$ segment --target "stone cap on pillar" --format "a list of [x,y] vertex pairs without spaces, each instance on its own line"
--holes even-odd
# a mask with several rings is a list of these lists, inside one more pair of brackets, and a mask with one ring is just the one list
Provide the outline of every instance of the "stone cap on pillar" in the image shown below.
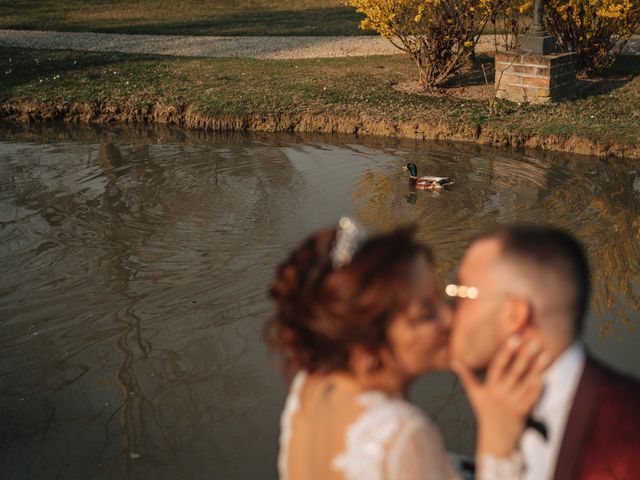
[[533,11],[533,23],[527,32],[523,35],[519,36],[518,40],[520,45],[520,52],[527,53],[538,55],[546,55],[556,53],[555,39],[546,30],[544,26],[544,0],[534,0]]
[[524,34],[519,36],[519,45],[520,43],[519,51],[523,53],[528,53],[538,55],[548,55],[557,53],[554,36],[548,34],[544,29],[540,30],[535,30],[533,28]]

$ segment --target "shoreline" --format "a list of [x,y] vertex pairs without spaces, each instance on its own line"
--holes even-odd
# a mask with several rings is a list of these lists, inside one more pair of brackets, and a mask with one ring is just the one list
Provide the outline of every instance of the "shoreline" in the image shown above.
[[59,122],[69,124],[153,124],[175,126],[191,130],[210,132],[331,133],[425,140],[458,141],[486,146],[518,149],[523,148],[594,156],[604,158],[640,159],[640,145],[596,142],[576,135],[567,137],[493,129],[479,124],[474,127],[462,124],[454,125],[444,121],[426,122],[422,120],[397,121],[368,115],[363,116],[339,115],[328,113],[293,113],[289,114],[255,113],[243,115],[208,115],[200,113],[187,104],[170,105],[157,102],[140,105],[107,101],[99,102],[50,102],[8,101],[0,104],[0,117],[5,121],[24,123],[38,123]]
[[[605,157],[640,159],[640,67],[637,56],[622,56],[606,75],[596,81],[581,81],[579,95],[575,100],[541,105],[519,104],[499,100],[491,113],[489,106],[491,91],[478,67],[461,73],[457,84],[441,94],[428,96],[414,88],[416,73],[414,64],[404,56],[349,57],[326,59],[264,60],[232,58],[204,59],[128,54],[1,48],[0,118],[24,122],[167,124],[200,131],[335,133],[432,140],[457,141],[496,147],[527,148]],[[493,62],[489,55],[477,58],[482,66]]]

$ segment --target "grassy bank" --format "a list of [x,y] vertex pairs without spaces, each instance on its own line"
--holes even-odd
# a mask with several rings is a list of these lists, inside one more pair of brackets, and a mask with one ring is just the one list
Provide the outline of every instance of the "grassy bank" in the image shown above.
[[2,0],[0,12],[0,28],[98,32],[197,35],[356,35],[366,33],[358,29],[360,16],[340,0],[178,0],[169,2],[154,0],[105,1],[101,0],[40,0],[36,2],[29,0],[17,0],[9,2]]
[[518,105],[505,102],[499,106],[499,114],[489,114],[488,100],[425,96],[398,90],[397,85],[415,77],[414,66],[404,57],[382,57],[271,61],[244,59],[192,59],[63,51],[44,51],[0,48],[0,116],[21,120],[56,120],[87,122],[125,121],[175,123],[192,128],[355,132],[360,133],[474,141],[491,145],[538,146],[558,150],[602,155],[613,154],[640,158],[640,66],[637,57],[623,57],[602,82],[583,86],[584,98],[548,106]]

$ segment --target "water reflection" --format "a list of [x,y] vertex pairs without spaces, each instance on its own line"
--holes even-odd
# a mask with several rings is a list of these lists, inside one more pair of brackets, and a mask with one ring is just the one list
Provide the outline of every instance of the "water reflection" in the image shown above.
[[[3,318],[18,331],[5,342],[3,366],[20,374],[3,376],[3,381],[17,392],[2,397],[8,404],[28,397],[24,411],[14,413],[20,431],[6,438],[9,453],[5,458],[8,469],[38,476],[44,470],[79,476],[109,474],[136,477],[164,468],[161,475],[180,476],[195,467],[194,476],[202,475],[202,459],[189,468],[177,461],[180,450],[191,449],[232,463],[208,466],[207,471],[222,474],[240,467],[244,443],[256,433],[255,419],[238,406],[238,399],[257,399],[274,394],[260,385],[246,353],[259,347],[256,319],[265,318],[263,291],[268,272],[254,278],[251,268],[268,250],[280,254],[279,241],[269,238],[268,223],[255,222],[256,217],[277,224],[290,208],[289,199],[272,190],[288,187],[293,194],[303,186],[282,150],[263,145],[261,157],[266,163],[252,162],[257,146],[228,142],[202,150],[178,145],[156,148],[148,144],[121,146],[112,143],[56,145],[10,144],[4,150],[3,167],[12,181],[4,207],[3,246],[19,242],[17,248],[3,249],[3,266],[11,272],[3,280]],[[33,429],[44,421],[57,424],[42,437],[43,463],[29,468],[30,448],[21,448],[19,442],[46,428]],[[64,451],[58,445],[75,444],[80,437],[96,442],[90,455]],[[208,421],[205,437],[193,445],[192,425]],[[40,343],[47,339],[47,350],[35,345],[24,329],[28,325],[36,329]],[[37,393],[56,408],[35,407],[33,396]],[[259,249],[246,249],[254,238],[262,239]],[[227,454],[232,445],[237,449],[236,459]]]
[[402,175],[389,169],[365,171],[355,187],[357,215],[368,229],[377,229],[382,225],[418,224],[421,239],[437,247],[440,271],[445,278],[454,270],[465,246],[476,233],[497,223],[515,221],[550,222],[572,231],[585,242],[591,257],[595,286],[593,322],[599,323],[599,331],[602,336],[636,333],[639,307],[637,269],[631,260],[640,258],[639,236],[640,232],[640,204],[634,193],[635,174],[625,161],[610,162],[556,155],[549,161],[523,155],[515,165],[513,158],[495,154],[481,156],[457,154],[453,163],[450,155],[416,150],[392,152],[396,155],[404,155],[418,164],[421,171],[455,177],[456,184],[434,194],[430,192],[417,192],[409,185],[402,182]]
[[[492,223],[517,219],[549,221],[574,231],[586,242],[593,260],[596,289],[588,335],[595,352],[638,376],[638,285],[635,275],[639,258],[638,175],[628,165],[575,157],[509,154],[474,147],[379,139],[354,142],[353,138],[315,136],[215,135],[156,129],[99,129],[10,125],[0,128],[0,300],[0,468],[12,478],[274,478],[279,415],[284,393],[279,374],[268,364],[259,331],[270,309],[264,292],[275,267],[287,250],[313,229],[333,223],[341,214],[354,214],[371,232],[414,221],[422,238],[434,246],[443,278],[452,273],[469,237]],[[453,377],[444,373],[421,381],[412,397],[437,420],[451,449],[472,452],[473,421],[459,385]],[[439,193],[411,190],[400,167],[412,160],[423,173],[455,177],[456,185]]]

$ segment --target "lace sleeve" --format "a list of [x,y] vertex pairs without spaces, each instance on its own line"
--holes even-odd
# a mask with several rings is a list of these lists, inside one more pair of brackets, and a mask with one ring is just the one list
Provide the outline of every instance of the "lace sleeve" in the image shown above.
[[390,480],[422,480],[426,479],[441,480],[457,480],[461,478],[456,472],[450,462],[444,447],[441,436],[437,428],[426,419],[420,417],[419,421],[414,420],[406,424],[392,444],[388,455],[387,476]]
[[514,453],[510,458],[501,458],[486,454],[479,455],[478,460],[476,478],[478,480],[518,480],[523,478],[524,472],[524,463],[522,457],[519,453]]

